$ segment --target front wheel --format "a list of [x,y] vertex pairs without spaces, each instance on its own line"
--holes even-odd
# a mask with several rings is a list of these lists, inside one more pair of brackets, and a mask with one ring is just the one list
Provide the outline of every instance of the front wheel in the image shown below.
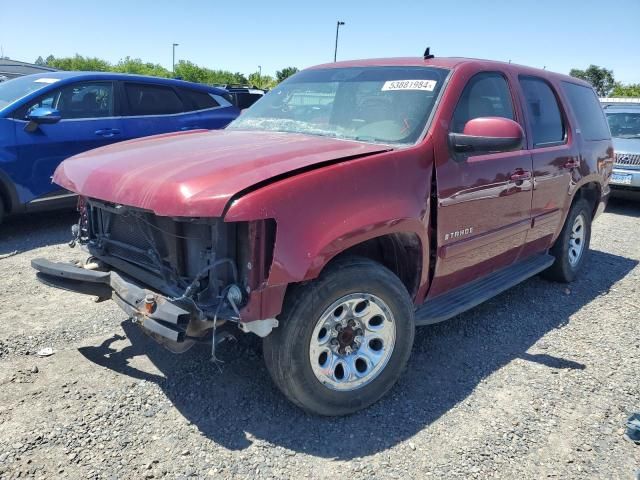
[[265,338],[263,351],[267,368],[276,384],[290,401],[311,413],[328,416],[346,415],[366,407],[380,399],[396,382],[406,365],[414,339],[414,309],[410,298],[404,286],[394,274],[383,266],[365,258],[353,257],[335,262],[318,279],[295,288],[288,294],[278,328]]
[[574,280],[582,267],[589,251],[591,232],[591,222],[592,218],[590,204],[582,198],[573,204],[567,216],[562,230],[550,252],[555,257],[555,261],[551,267],[544,272],[544,276],[552,280],[563,282],[570,282]]

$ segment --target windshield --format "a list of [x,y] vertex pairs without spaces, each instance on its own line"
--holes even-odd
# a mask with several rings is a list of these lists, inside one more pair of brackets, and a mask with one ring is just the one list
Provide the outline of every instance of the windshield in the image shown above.
[[608,121],[612,136],[619,138],[640,138],[640,111],[638,112],[621,112],[611,113],[607,112],[606,116]]
[[293,76],[273,89],[226,128],[289,132],[389,144],[415,143],[423,132],[448,72],[444,69],[420,67],[358,67],[303,71]]
[[59,80],[56,79],[39,77],[35,78],[31,76],[23,76],[25,77],[20,77],[0,83],[0,109],[33,92],[41,89]]

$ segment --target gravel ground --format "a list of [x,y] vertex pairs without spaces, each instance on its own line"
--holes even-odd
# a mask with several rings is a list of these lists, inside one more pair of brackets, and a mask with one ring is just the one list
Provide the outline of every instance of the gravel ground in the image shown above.
[[[72,214],[58,213],[11,219],[0,231],[0,478],[332,478],[488,478],[633,478],[640,465],[640,449],[622,437],[624,420],[640,407],[640,200],[616,200],[594,226],[591,256],[581,278],[569,286],[551,283],[535,277],[450,322],[419,330],[407,373],[387,397],[370,409],[346,418],[330,419],[310,417],[287,403],[270,382],[257,343],[247,338],[218,350],[225,362],[221,368],[210,362],[206,345],[179,356],[170,355],[141,333],[112,302],[96,304],[88,297],[40,286],[29,265],[30,259],[42,256],[62,260],[84,256],[66,246]],[[55,355],[41,359],[33,354],[42,347],[53,347]]]

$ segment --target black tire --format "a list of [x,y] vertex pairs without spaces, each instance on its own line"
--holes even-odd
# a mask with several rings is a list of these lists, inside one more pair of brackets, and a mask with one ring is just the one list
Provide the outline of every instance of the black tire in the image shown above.
[[[556,241],[550,250],[550,254],[555,257],[555,261],[550,268],[543,272],[543,276],[548,279],[555,281],[567,283],[571,282],[575,279],[582,267],[588,255],[589,250],[591,233],[592,211],[591,207],[588,201],[581,199],[573,203],[565,221],[565,223]],[[581,216],[582,217],[584,232],[584,236],[582,240],[582,247],[580,255],[577,261],[572,262],[571,244],[572,232],[576,219]]]
[[[414,309],[410,296],[398,277],[385,267],[369,259],[358,257],[348,257],[337,261],[331,265],[314,281],[293,287],[287,294],[283,311],[279,317],[280,325],[263,341],[263,350],[266,366],[274,382],[289,400],[309,413],[325,416],[337,416],[350,414],[373,404],[388,392],[404,371],[412,348],[415,330]],[[376,296],[385,303],[392,315],[395,326],[395,342],[387,362],[369,382],[351,391],[338,391],[326,386],[318,379],[311,366],[310,353],[312,335],[321,316],[337,300],[358,292]]]
[[3,221],[6,214],[5,206],[3,200],[1,196],[0,197],[0,225],[1,225]]

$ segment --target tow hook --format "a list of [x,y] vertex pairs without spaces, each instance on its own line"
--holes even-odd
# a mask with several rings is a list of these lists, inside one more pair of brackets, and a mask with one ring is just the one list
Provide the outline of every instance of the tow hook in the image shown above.
[[148,294],[145,296],[144,303],[144,309],[147,314],[152,314],[156,309],[157,305],[155,297],[153,294]]

